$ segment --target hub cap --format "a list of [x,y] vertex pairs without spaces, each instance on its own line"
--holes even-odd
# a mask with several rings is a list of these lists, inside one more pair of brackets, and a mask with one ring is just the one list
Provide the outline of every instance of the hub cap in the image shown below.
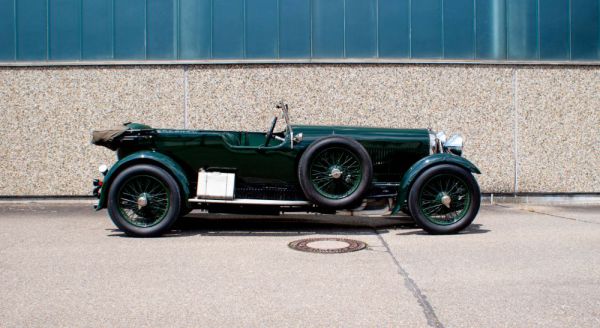
[[170,206],[168,188],[159,180],[152,176],[145,175],[141,176],[133,176],[124,183],[119,191],[119,201],[118,208],[120,213],[125,220],[133,225],[140,227],[149,227],[157,224],[163,220],[167,213]]
[[138,209],[140,209],[148,205],[148,195],[145,193],[143,193],[138,199],[137,201]]
[[441,197],[441,203],[448,208],[450,208],[451,202],[451,197],[445,194]]
[[459,177],[447,174],[442,174],[430,178],[423,186],[420,193],[418,202],[420,211],[427,219],[433,223],[441,225],[449,225],[457,222],[464,218],[471,205],[471,192],[466,182]]
[[310,168],[310,180],[316,191],[323,196],[330,199],[342,199],[354,193],[360,184],[363,175],[361,163],[357,156],[352,152],[347,149],[339,147],[325,149],[315,156]]
[[339,179],[342,176],[343,172],[336,167],[331,170],[330,176],[335,179]]

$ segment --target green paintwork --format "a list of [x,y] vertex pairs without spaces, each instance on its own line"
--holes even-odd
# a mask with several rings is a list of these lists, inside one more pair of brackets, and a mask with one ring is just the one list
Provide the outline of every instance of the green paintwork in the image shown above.
[[398,193],[397,202],[392,214],[398,213],[406,204],[410,187],[419,174],[431,166],[442,164],[453,164],[462,167],[471,172],[477,174],[482,174],[476,166],[466,159],[456,155],[445,153],[437,153],[423,158],[412,165],[402,178]]
[[111,167],[105,176],[99,199],[98,205],[96,209],[99,210],[106,207],[108,194],[108,191],[114,179],[122,170],[135,164],[148,163],[153,163],[165,169],[174,176],[182,188],[184,205],[187,206],[187,200],[190,194],[189,181],[190,181],[181,166],[171,158],[165,155],[155,151],[142,150],[140,151],[134,152],[121,159]]
[[[373,128],[309,126],[292,126],[295,135],[303,133],[303,140],[290,148],[290,137],[285,131],[275,134],[286,139],[283,141],[272,140],[268,147],[264,147],[265,134],[260,132],[215,131],[195,130],[169,130],[165,129],[149,130],[155,133],[151,143],[125,146],[118,150],[120,159],[142,149],[155,151],[166,155],[181,165],[191,181],[195,181],[198,170],[203,167],[208,170],[217,168],[235,170],[238,181],[250,184],[263,183],[275,184],[280,183],[297,184],[297,164],[300,156],[311,143],[320,138],[330,135],[341,135],[353,138],[364,145],[368,150],[372,149],[376,152],[394,152],[394,161],[401,166],[393,171],[406,170],[413,163],[428,154],[429,135],[427,130],[385,129]],[[374,166],[374,174],[377,181],[378,173],[385,175],[388,168],[384,164]],[[397,181],[402,177],[398,174]]]

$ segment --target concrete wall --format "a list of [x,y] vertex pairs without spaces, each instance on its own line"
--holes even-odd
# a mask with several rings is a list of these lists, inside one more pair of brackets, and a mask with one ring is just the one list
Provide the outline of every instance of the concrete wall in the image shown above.
[[264,131],[274,111],[273,104],[283,98],[291,105],[292,122],[309,124],[367,125],[387,127],[430,127],[450,133],[461,132],[466,138],[466,156],[482,169],[483,174],[478,179],[484,192],[600,192],[600,67],[412,65],[278,65],[216,66],[158,66],[6,68],[0,70],[0,195],[89,195],[98,164],[114,162],[114,154],[108,150],[90,145],[90,131],[129,121],[143,122],[158,127],[212,129],[242,129]]

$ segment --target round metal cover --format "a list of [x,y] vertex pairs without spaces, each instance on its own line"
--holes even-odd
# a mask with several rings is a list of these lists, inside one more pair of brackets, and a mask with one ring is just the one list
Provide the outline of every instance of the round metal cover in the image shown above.
[[305,252],[329,254],[338,253],[344,253],[358,251],[366,248],[367,244],[361,241],[342,238],[309,238],[294,241],[288,244],[289,247],[296,250]]

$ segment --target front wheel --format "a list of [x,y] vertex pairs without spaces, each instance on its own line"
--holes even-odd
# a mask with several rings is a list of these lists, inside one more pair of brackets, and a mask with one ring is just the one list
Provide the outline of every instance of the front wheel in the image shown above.
[[181,205],[181,195],[179,186],[174,178],[162,168],[156,166],[143,164],[130,167],[126,169],[118,175],[110,187],[108,198],[108,212],[114,224],[129,236],[146,237],[158,236],[167,231],[180,215]]
[[446,234],[457,233],[471,224],[478,212],[480,205],[480,190],[476,180],[471,173],[460,167],[453,165],[439,165],[428,169],[416,179],[410,191],[408,200],[409,210],[418,225],[426,231],[433,234]]

